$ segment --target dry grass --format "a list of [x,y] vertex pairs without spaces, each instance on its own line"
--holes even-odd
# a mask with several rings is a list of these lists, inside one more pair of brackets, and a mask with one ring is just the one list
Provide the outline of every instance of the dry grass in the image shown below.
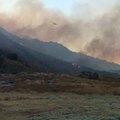
[[[107,80],[103,79],[99,80],[93,80],[85,79],[73,76],[63,75],[45,74],[41,74],[37,73],[39,74],[30,74],[8,75],[1,75],[0,80],[4,80],[8,79],[14,81],[14,86],[10,88],[6,88],[0,87],[0,120],[120,120],[120,103],[119,105],[120,99],[120,81],[111,80],[107,79]],[[52,85],[53,86],[49,86],[47,82],[50,78],[54,81]]]
[[[2,80],[8,79],[13,80],[14,80],[15,84],[12,88],[8,89],[4,88],[5,89],[1,88],[0,87],[1,91],[10,91],[27,92],[47,92],[67,92],[81,94],[95,94],[106,95],[104,94],[111,95],[120,95],[120,80],[103,80],[105,79],[98,80],[94,80],[84,79],[79,77],[63,75],[45,74],[22,74],[20,75],[5,75],[0,78]],[[48,80],[51,79],[53,80],[53,84],[50,86],[48,85],[47,80]]]
[[[80,95],[69,93],[40,93],[42,94],[34,93],[24,93],[12,92],[10,93],[0,93],[0,119],[3,120],[94,120],[119,120],[120,114],[120,106],[119,102],[120,100],[120,96],[109,96],[89,95]],[[8,99],[5,98],[7,97]]]

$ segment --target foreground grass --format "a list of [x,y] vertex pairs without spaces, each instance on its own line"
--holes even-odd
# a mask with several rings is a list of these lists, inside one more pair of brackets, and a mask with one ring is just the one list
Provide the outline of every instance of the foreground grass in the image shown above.
[[9,93],[0,93],[0,120],[120,120],[120,96],[104,95],[105,96],[95,95],[79,95],[71,93],[53,93],[55,92],[47,93],[39,93],[41,94],[35,93],[25,93],[11,92]]
[[[11,87],[0,87],[0,120],[120,120],[120,81],[118,80],[110,79],[112,80],[106,79],[92,80],[80,78],[80,77],[65,75],[46,74],[42,74],[38,73],[39,74],[27,74],[5,75],[1,75],[0,80],[10,80],[14,81],[14,85]],[[53,83],[50,87],[47,82],[47,81],[52,79]]]

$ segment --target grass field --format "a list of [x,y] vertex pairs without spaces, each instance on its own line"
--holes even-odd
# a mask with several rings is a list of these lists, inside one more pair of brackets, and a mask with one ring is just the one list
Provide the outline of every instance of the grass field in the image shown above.
[[79,95],[71,93],[39,93],[41,94],[35,93],[20,93],[14,92],[12,93],[0,93],[0,120],[120,120],[120,96],[108,96],[90,95]]
[[[0,81],[3,80],[10,80],[14,81],[14,85],[9,89],[10,88],[4,88],[0,87],[0,91],[4,92],[8,91],[24,92],[37,92],[41,93],[46,92],[65,92],[72,93],[83,94],[83,95],[87,94],[91,94],[108,95],[120,95],[120,80],[116,80],[112,79],[113,80],[108,79],[104,79],[104,78],[98,80],[86,79],[74,76],[64,75],[46,74],[41,74],[37,73],[39,74],[28,74],[8,75],[4,75],[0,76]],[[50,85],[48,84],[48,80],[52,80],[53,81],[52,85]]]
[[[0,87],[0,120],[120,120],[120,81],[108,80],[93,80],[85,79],[73,76],[60,75],[56,75],[56,76],[52,74],[48,75],[32,74],[34,75],[1,75],[0,80],[5,80],[7,79],[15,81],[13,86],[9,88],[4,87]],[[52,79],[54,82],[49,86],[47,82],[48,79]]]

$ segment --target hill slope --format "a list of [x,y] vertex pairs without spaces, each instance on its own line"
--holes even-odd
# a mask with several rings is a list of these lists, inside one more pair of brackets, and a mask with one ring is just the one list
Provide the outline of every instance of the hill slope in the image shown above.
[[34,70],[28,65],[26,64],[28,63],[24,63],[26,62],[20,59],[18,55],[9,51],[4,50],[0,49],[0,73],[11,73],[26,72],[31,72]]
[[79,53],[73,52],[68,49],[62,45],[57,43],[51,42],[45,42],[35,39],[27,40],[29,39],[19,39],[16,41],[27,47],[31,49],[36,50],[36,51],[44,54],[49,55],[56,58],[64,61],[73,63],[90,68],[104,71],[119,70],[120,70],[120,65],[112,63],[96,58],[85,55],[81,53]]
[[36,51],[20,44],[21,43],[16,42],[17,39],[18,41],[18,37],[15,37],[3,29],[1,27],[0,32],[0,48],[4,50],[10,51],[14,53],[18,54],[22,61],[25,61],[29,66],[37,71],[42,72],[49,72],[64,73],[68,73],[72,74],[80,72],[79,71],[79,69],[71,65],[72,64],[67,62],[51,57],[53,56],[46,55],[42,53]]

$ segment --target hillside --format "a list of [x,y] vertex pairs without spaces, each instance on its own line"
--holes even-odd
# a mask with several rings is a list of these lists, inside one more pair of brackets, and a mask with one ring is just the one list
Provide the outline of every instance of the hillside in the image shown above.
[[120,65],[108,62],[107,61],[96,58],[89,56],[86,55],[81,53],[73,52],[68,49],[62,45],[54,42],[45,42],[35,39],[17,39],[17,43],[18,42],[24,46],[25,46],[38,52],[41,53],[52,56],[52,57],[68,62],[74,63],[79,65],[83,67],[83,66],[86,67],[93,69],[104,71],[119,70],[120,70]]
[[3,29],[1,29],[0,32],[0,48],[5,50],[10,51],[14,53],[18,54],[22,61],[26,61],[24,62],[26,63],[34,70],[40,72],[48,72],[63,73],[74,74],[79,73],[79,69],[76,67],[72,66],[72,64],[68,62],[60,60],[48,55],[46,55],[42,53],[36,51],[20,44],[21,43],[19,43],[15,41],[19,38],[13,36],[9,33],[7,32]]
[[11,73],[26,72],[30,72],[35,71],[28,65],[26,65],[28,64],[24,62],[26,61],[21,60],[21,58],[16,54],[9,51],[4,50],[0,49],[0,73]]
[[74,74],[78,74],[83,70],[89,70],[108,71],[119,71],[120,69],[120,65],[112,63],[96,58],[80,53],[70,51],[69,49],[60,44],[53,42],[45,42],[35,39],[26,39],[18,37],[2,28],[0,28],[0,48],[9,49],[16,52],[18,54],[27,62],[33,67],[34,66],[37,70],[45,72],[54,72]]

